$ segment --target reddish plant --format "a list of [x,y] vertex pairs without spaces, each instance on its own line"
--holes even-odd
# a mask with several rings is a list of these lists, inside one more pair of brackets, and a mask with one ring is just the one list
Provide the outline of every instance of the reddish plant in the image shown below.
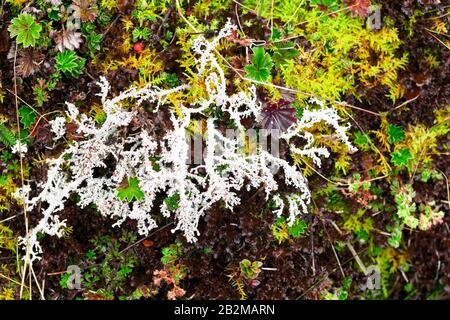
[[368,14],[369,8],[371,4],[371,0],[344,0],[344,4],[348,6],[350,11],[352,12],[352,17],[358,16],[361,18],[365,18]]
[[44,119],[40,119],[34,123],[30,129],[30,136],[36,139],[36,142],[47,144],[51,142],[52,136],[52,134],[50,130],[50,124],[46,121]]
[[156,294],[161,286],[163,281],[169,285],[174,285],[167,293],[167,298],[170,300],[174,300],[185,295],[186,291],[179,286],[180,276],[176,267],[174,272],[165,269],[161,270],[155,270],[153,274],[154,275],[153,282],[157,289],[152,293]]
[[292,103],[287,100],[281,99],[276,102],[270,101],[263,107],[262,112],[263,117],[262,122],[262,127],[265,129],[278,129],[284,131],[292,125],[297,120],[295,116],[296,109],[288,106]]

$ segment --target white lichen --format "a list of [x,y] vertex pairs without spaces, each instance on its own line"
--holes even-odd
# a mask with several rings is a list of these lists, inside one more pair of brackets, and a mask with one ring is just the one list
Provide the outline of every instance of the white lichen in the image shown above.
[[21,154],[22,156],[28,152],[28,149],[26,144],[21,142],[20,139],[17,139],[15,144],[12,146],[11,150],[13,154]]
[[[190,153],[189,141],[184,137],[193,115],[202,116],[207,109],[218,108],[225,112],[238,128],[242,129],[241,120],[246,117],[260,118],[261,105],[256,96],[256,89],[252,86],[245,92],[241,91],[231,95],[227,94],[225,74],[215,57],[214,50],[220,39],[229,36],[235,27],[229,21],[216,38],[210,42],[200,35],[194,42],[193,49],[198,55],[198,77],[204,78],[208,97],[191,106],[177,105],[182,114],[170,112],[171,129],[167,129],[162,138],[157,138],[144,129],[123,138],[123,134],[137,112],[122,109],[122,101],[134,99],[138,105],[144,101],[156,104],[156,110],[164,106],[170,95],[190,89],[189,84],[166,90],[150,86],[142,88],[131,88],[108,100],[109,85],[105,78],[100,79],[100,95],[106,119],[99,127],[88,116],[79,113],[74,104],[67,103],[67,117],[77,125],[77,133],[84,138],[73,142],[56,158],[48,160],[48,171],[46,180],[37,186],[40,191],[36,197],[26,200],[28,210],[32,210],[42,203],[42,219],[20,242],[30,248],[29,262],[39,259],[42,249],[37,239],[37,233],[62,236],[65,220],[60,220],[58,213],[64,209],[65,203],[72,193],[77,193],[79,200],[77,204],[82,208],[93,204],[102,215],[116,220],[114,226],[120,226],[127,218],[137,221],[139,235],[145,235],[158,226],[153,216],[158,212],[166,217],[173,217],[177,224],[172,231],[181,230],[189,242],[196,241],[199,234],[198,227],[200,219],[215,203],[222,202],[229,210],[240,204],[240,194],[243,188],[264,188],[267,200],[278,188],[274,168],[284,171],[285,183],[295,188],[296,194],[287,198],[289,213],[288,221],[291,225],[297,216],[306,213],[311,197],[306,180],[297,167],[261,148],[250,154],[239,152],[239,142],[223,134],[214,124],[218,120],[211,116],[207,119],[205,155],[204,164],[192,165],[186,160]],[[312,158],[320,166],[320,157],[329,155],[327,149],[313,147],[314,137],[303,131],[318,122],[324,121],[335,129],[337,137],[351,149],[353,148],[345,135],[347,128],[339,125],[339,117],[334,109],[324,107],[318,110],[305,110],[302,119],[290,128],[283,137],[288,141],[295,136],[306,138],[307,144],[304,148],[290,145],[292,152]],[[117,191],[124,179],[136,177],[144,197],[129,203],[118,198]],[[158,196],[172,197],[176,195],[178,199],[177,208],[169,208],[165,201],[156,208]],[[59,137],[63,136],[62,120],[58,118],[52,122],[52,131]],[[283,201],[277,194],[274,199],[278,206],[277,215],[282,215],[284,206]],[[113,174],[105,176],[94,173],[97,168],[104,168]]]
[[55,134],[54,135],[53,140],[56,141],[63,137],[66,131],[66,122],[64,117],[57,117],[53,120],[52,120],[49,122],[51,126],[51,132]]

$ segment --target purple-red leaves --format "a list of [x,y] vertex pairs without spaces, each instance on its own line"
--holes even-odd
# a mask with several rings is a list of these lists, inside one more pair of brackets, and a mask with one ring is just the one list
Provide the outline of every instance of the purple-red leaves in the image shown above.
[[263,107],[262,112],[263,117],[262,122],[262,127],[265,129],[278,129],[282,131],[285,131],[297,120],[295,116],[296,109],[288,106],[292,103],[284,99],[280,99],[278,102],[274,102],[270,101]]

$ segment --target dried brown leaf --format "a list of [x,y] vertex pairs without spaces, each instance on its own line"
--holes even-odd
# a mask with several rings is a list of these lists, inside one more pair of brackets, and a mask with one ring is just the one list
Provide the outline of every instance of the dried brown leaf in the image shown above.
[[81,33],[76,31],[76,29],[70,29],[64,30],[64,29],[57,32],[53,32],[51,33],[51,37],[55,40],[57,49],[62,52],[66,49],[70,50],[74,50],[79,48],[81,43],[82,43],[82,35]]
[[73,16],[82,20],[82,22],[86,22],[89,21],[94,22],[94,21],[98,14],[98,8],[96,2],[91,0],[74,0],[71,6],[74,11]]
[[17,61],[16,71],[19,76],[27,77],[33,74],[38,71],[44,59],[44,55],[38,50],[31,48],[25,48],[27,49],[20,50],[18,54]]

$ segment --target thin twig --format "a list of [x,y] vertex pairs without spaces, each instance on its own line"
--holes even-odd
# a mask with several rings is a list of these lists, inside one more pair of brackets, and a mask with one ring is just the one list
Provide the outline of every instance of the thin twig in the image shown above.
[[[18,285],[21,285],[21,283],[7,276],[2,274],[3,273],[0,273],[0,277],[2,277],[9,281],[14,283]],[[25,288],[30,289],[26,286],[25,284]]]
[[366,273],[367,275],[367,270],[364,265],[362,261],[359,257],[356,251],[351,243],[347,241],[346,244],[348,248],[352,254],[357,263],[365,275]]
[[15,216],[12,216],[0,221],[0,225],[1,224],[10,220],[15,219],[13,218],[17,217],[17,215],[13,215]]
[[[16,120],[19,143],[21,143],[20,139],[21,133],[18,102],[17,87],[16,63],[17,61],[17,51],[18,45],[16,41],[15,48],[14,57],[13,72],[14,80],[13,78],[14,88],[15,104],[16,116]],[[22,189],[24,186],[24,179],[23,160],[23,156],[22,152],[19,152],[20,167],[21,185]],[[23,201],[23,205],[25,225],[25,231],[27,235],[29,231],[28,227],[28,223],[27,206],[26,201]],[[25,285],[25,279],[26,267],[27,263],[25,263],[22,278],[20,292],[20,297],[22,297],[23,289]],[[29,271],[29,275],[30,285],[29,283],[30,291],[29,298],[32,299],[31,280],[32,273],[31,270],[31,265]],[[30,261],[29,256],[30,252],[29,251],[29,244],[27,240],[26,247],[26,253],[27,261]]]
[[441,172],[444,177],[446,181],[447,196],[448,202],[447,200],[447,205],[450,206],[450,193],[449,184],[449,180],[447,176],[443,171],[438,168],[436,169]]
[[284,23],[284,27],[295,17],[299,9],[300,9],[304,2],[304,0],[302,0],[299,4],[294,12],[288,20]]
[[424,29],[426,30],[433,33],[444,36],[450,38],[450,36],[446,34],[439,32],[426,28]]
[[330,244],[333,252],[336,259],[341,273],[343,278],[346,278],[346,276],[343,269],[336,251],[332,242],[330,236],[323,220],[321,219],[322,224],[325,232],[327,236],[328,241]]
[[440,43],[448,49],[450,50],[450,47],[436,36],[432,33],[430,31],[426,30],[428,33]]
[[119,14],[108,27],[105,31],[106,32],[102,33],[102,37],[103,39],[105,35],[109,32],[112,27],[117,21],[121,15],[122,14]]
[[27,102],[22,98],[17,95],[17,93],[12,91],[7,88],[5,89],[12,95],[23,103],[30,108],[35,112],[38,114],[40,114],[39,111],[30,104]]
[[398,106],[397,106],[392,109],[388,111],[391,112],[403,107],[404,106],[414,101],[420,97],[420,94],[417,95],[417,96],[404,102]]
[[253,13],[256,15],[257,15],[256,11],[245,5],[239,2],[240,1],[233,0],[234,3],[239,5],[244,8]]
[[[317,281],[310,287],[306,290],[299,296],[295,299],[298,300],[299,300],[315,288],[332,274],[338,270],[339,266],[337,266],[328,272],[321,278]],[[342,265],[343,266],[347,265],[350,262],[356,258],[353,255],[352,257],[343,262]],[[367,247],[359,252],[359,254],[360,254],[366,251],[369,247]]]

